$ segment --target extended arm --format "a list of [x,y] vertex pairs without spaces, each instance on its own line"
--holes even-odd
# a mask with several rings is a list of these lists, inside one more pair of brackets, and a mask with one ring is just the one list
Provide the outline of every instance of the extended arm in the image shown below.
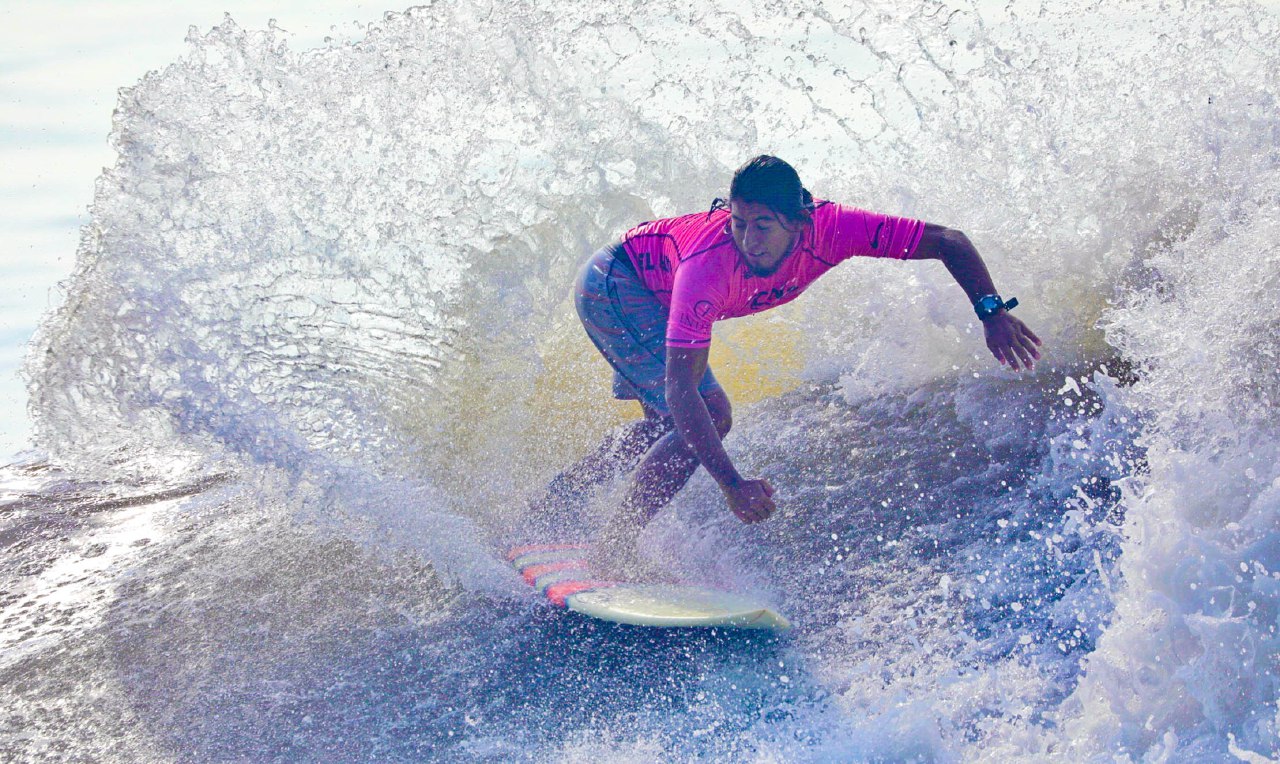
[[[997,293],[993,281],[980,255],[963,232],[927,223],[915,255],[916,259],[934,259],[941,260],[972,302],[983,296]],[[1020,320],[1003,309],[983,321],[988,348],[999,362],[1017,370],[1023,367],[1029,370],[1033,369],[1035,360],[1040,358],[1039,346],[1042,341]]]
[[725,494],[731,510],[744,522],[754,522],[766,519],[776,509],[771,497],[773,490],[766,480],[745,480],[735,467],[723,446],[721,438],[704,399],[697,388],[707,366],[708,350],[667,348],[666,397],[678,434],[719,485]]

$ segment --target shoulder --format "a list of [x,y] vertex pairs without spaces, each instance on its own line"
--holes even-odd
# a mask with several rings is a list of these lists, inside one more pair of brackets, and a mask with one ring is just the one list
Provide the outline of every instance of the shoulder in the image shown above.
[[722,242],[714,243],[689,253],[677,266],[673,287],[673,300],[676,293],[684,300],[707,301],[718,306],[729,294],[741,261],[731,241],[727,245]]
[[811,214],[815,227],[821,226],[847,225],[853,222],[862,222],[870,219],[882,217],[874,213],[858,207],[826,200],[815,200],[815,204]]
[[826,200],[815,200],[815,204],[811,212],[810,234],[815,243],[820,245],[829,245],[838,239],[865,232],[868,226],[874,226],[876,216],[863,209]]
[[695,279],[708,282],[726,281],[742,264],[732,240],[727,238],[705,243],[685,253],[678,265],[678,274],[685,278]]

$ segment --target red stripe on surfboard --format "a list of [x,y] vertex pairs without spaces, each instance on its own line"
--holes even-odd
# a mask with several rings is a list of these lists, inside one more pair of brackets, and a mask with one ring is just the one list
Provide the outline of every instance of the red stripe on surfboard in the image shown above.
[[542,552],[576,550],[581,549],[583,550],[591,548],[585,544],[541,544],[539,545],[527,545],[515,547],[508,551],[506,556],[508,561],[512,561],[521,556],[529,553]]
[[525,580],[531,585],[535,585],[536,579],[545,574],[564,570],[583,569],[587,568],[587,561],[583,559],[576,559],[542,564],[530,565],[520,571]]
[[611,587],[616,585],[616,582],[583,580],[585,581],[567,581],[551,585],[546,589],[545,594],[552,603],[561,607],[566,607],[566,598],[580,592],[587,590]]

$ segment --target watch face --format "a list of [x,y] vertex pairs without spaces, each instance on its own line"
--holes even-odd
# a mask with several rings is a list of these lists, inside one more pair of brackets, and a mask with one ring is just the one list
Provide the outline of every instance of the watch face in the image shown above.
[[995,315],[1002,305],[999,294],[983,294],[983,296],[978,298],[978,302],[973,306],[975,314],[984,321]]

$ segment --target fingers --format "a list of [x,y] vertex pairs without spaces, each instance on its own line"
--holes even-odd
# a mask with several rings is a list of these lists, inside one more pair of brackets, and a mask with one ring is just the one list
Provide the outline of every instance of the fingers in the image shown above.
[[1020,369],[1018,358],[1013,349],[1006,343],[996,341],[988,342],[988,346],[995,358],[1002,364],[1008,365],[1011,369],[1016,371]]
[[1033,370],[1034,366],[1034,361],[1030,353],[1028,353],[1021,345],[1015,345],[1014,350],[1026,370],[1029,371]]
[[[1041,359],[1041,354],[1036,347],[1037,342],[1033,343],[1033,338],[1027,335],[1019,335],[1018,340],[1023,351],[1031,358],[1037,360]],[[1029,369],[1032,365],[1031,361],[1027,361]]]
[[1009,366],[1014,370],[1019,370],[1017,359],[1010,347],[1008,328],[1006,323],[993,318],[982,323],[988,349],[1000,364]]
[[768,519],[776,510],[776,505],[772,498],[774,492],[774,488],[768,480],[762,479],[759,482],[761,490],[761,496],[759,497],[758,504],[761,509],[761,515],[760,520]]
[[749,524],[763,521],[769,518],[777,508],[771,497],[774,488],[766,481],[758,480],[746,491],[744,495],[730,501],[732,512],[744,523]]
[[1041,340],[1026,324],[1019,321],[1020,327],[1023,333],[1028,337],[1038,346],[1043,344]]
[[996,360],[1003,365],[1008,365],[1008,361],[1006,358],[1004,350],[1000,346],[993,344],[989,344],[989,348]]
[[988,337],[988,347],[997,361],[1008,366],[1015,371],[1025,370],[1030,371],[1034,369],[1035,362],[1041,358],[1041,353],[1036,346],[1044,344],[1026,325],[1016,319],[1011,318],[1008,326],[992,327]]
[[1019,363],[1019,358],[1013,347],[1003,347],[1002,351],[1011,369],[1015,371],[1020,371],[1021,367]]
[[767,520],[776,509],[774,503],[766,497],[762,497],[759,501],[753,501],[746,507],[742,511],[737,513],[742,522],[750,524]]
[[998,359],[1003,358],[1008,364],[1012,370],[1018,371],[1024,368],[1031,369],[1032,359],[1015,336],[1002,336],[995,338],[989,343],[989,347]]
[[1026,368],[1030,370],[1034,368],[1034,361],[1040,359],[1041,355],[1035,346],[1041,343],[1038,338],[1033,335],[1027,327],[1019,322],[1017,327],[1019,331],[1015,333],[1011,340],[1014,350],[1022,360]]

